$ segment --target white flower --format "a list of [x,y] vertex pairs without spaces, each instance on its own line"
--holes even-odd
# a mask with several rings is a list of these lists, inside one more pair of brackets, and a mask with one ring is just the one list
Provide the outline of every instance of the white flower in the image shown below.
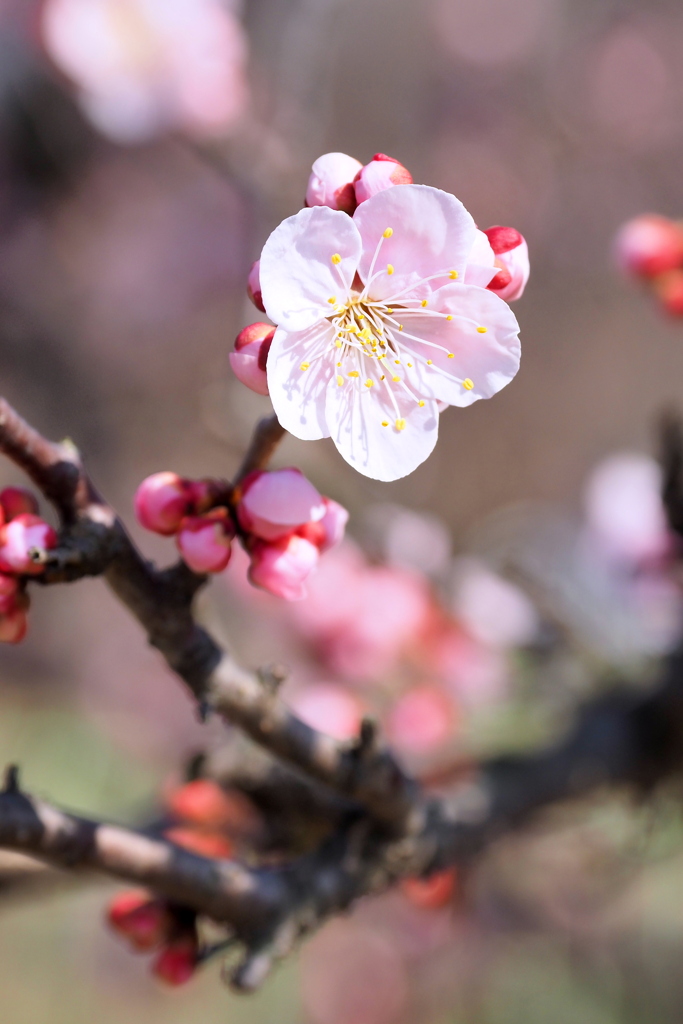
[[382,191],[358,207],[353,218],[323,206],[303,210],[283,222],[269,237],[261,256],[260,279],[265,310],[278,327],[268,356],[267,369],[270,397],[282,426],[301,439],[331,437],[342,456],[362,474],[386,482],[411,473],[432,451],[437,440],[439,403],[464,407],[496,393],[517,374],[520,356],[517,321],[507,304],[483,286],[465,284],[465,272],[477,235],[473,219],[456,197],[432,187],[409,184]]

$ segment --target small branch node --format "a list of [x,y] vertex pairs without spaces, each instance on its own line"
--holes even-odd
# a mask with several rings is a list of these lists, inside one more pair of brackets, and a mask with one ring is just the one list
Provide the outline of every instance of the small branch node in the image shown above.
[[5,794],[20,793],[19,776],[19,769],[18,765],[10,764],[5,770],[3,786],[3,791]]
[[272,664],[259,668],[257,671],[258,678],[266,690],[275,695],[289,676],[289,670],[286,666],[279,664]]

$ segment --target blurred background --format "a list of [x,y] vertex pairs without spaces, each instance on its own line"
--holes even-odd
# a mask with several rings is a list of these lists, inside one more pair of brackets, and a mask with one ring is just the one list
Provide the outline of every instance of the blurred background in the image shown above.
[[[341,149],[366,163],[377,150],[394,155],[421,182],[452,191],[482,225],[513,224],[529,241],[533,278],[515,310],[522,327],[523,369],[495,400],[443,414],[437,451],[412,477],[387,486],[359,477],[328,443],[285,440],[274,464],[299,466],[320,490],[351,509],[350,544],[327,556],[307,602],[287,608],[247,587],[240,556],[203,599],[202,614],[248,664],[286,660],[294,668],[286,695],[312,723],[350,735],[365,710],[378,714],[404,762],[430,779],[485,753],[540,744],[564,728],[578,702],[620,675],[645,686],[678,633],[680,599],[665,570],[668,547],[651,453],[658,413],[681,400],[683,328],[618,276],[610,253],[621,222],[641,212],[683,215],[683,11],[677,0],[426,0],[246,0],[243,7],[212,0],[0,0],[0,379],[3,394],[48,436],[74,438],[96,479],[150,557],[171,561],[173,543],[145,534],[133,523],[132,498],[139,480],[157,470],[230,477],[256,421],[270,406],[232,378],[227,357],[239,329],[259,316],[246,299],[246,276],[270,230],[302,205],[310,165],[323,152]],[[406,889],[372,901],[325,927],[252,998],[224,990],[213,965],[180,992],[167,992],[103,926],[103,910],[114,887],[98,882],[59,884],[43,876],[0,892],[0,1014],[4,1024],[218,1023],[301,1024],[673,1024],[683,1019],[683,819],[678,789],[672,784],[646,807],[609,794],[547,814],[523,834],[501,841],[476,867],[436,894]],[[133,823],[152,811],[191,755],[219,743],[215,728],[198,725],[190,700],[99,580],[33,594],[30,637],[21,646],[0,648],[0,759],[22,764],[26,788],[71,809]],[[364,607],[387,607],[398,594],[382,644],[359,626]],[[342,618],[328,610],[339,592],[347,597]],[[3,462],[0,485],[23,481]]]

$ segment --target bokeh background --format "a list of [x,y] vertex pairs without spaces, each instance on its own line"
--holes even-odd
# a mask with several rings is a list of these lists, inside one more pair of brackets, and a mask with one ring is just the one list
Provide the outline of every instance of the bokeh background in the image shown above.
[[[420,765],[537,743],[563,727],[576,703],[621,671],[641,686],[677,632],[678,600],[656,563],[657,541],[619,555],[592,535],[589,481],[596,465],[617,452],[649,453],[660,409],[682,403],[683,328],[617,275],[610,253],[614,234],[625,219],[644,211],[683,215],[683,12],[678,0],[425,0],[248,0],[206,27],[226,73],[197,87],[181,119],[164,81],[146,107],[142,71],[156,47],[178,48],[178,75],[190,81],[203,49],[150,19],[155,3],[113,0],[138,84],[106,80],[108,48],[69,19],[79,3],[53,3],[50,18],[37,0],[0,0],[0,381],[3,394],[48,435],[75,439],[95,478],[151,557],[171,561],[172,544],[143,534],[132,519],[132,496],[141,477],[158,470],[230,477],[255,421],[270,406],[232,378],[227,357],[238,329],[257,318],[245,295],[246,276],[270,229],[301,206],[310,165],[323,151],[342,150],[366,162],[378,150],[396,156],[419,181],[456,193],[481,225],[512,224],[529,240],[533,278],[516,311],[522,327],[523,361],[519,377],[494,400],[443,414],[437,451],[411,478],[384,486],[355,475],[328,442],[285,441],[275,464],[300,466],[318,487],[351,509],[350,532],[371,562],[413,573],[419,565],[455,627],[496,658],[482,675],[482,700],[448,683],[448,726],[431,709],[423,745],[407,742],[404,756]],[[607,795],[552,813],[523,835],[502,842],[459,884],[452,904],[437,910],[419,909],[400,892],[370,902],[322,931],[253,998],[224,990],[213,966],[180,993],[164,991],[101,924],[111,886],[91,880],[75,886],[43,877],[0,893],[0,1016],[6,1024],[233,1021],[243,1024],[536,1024],[678,1023],[683,1015],[683,819],[675,786],[644,807]],[[189,700],[99,580],[34,594],[29,640],[0,652],[0,759],[21,763],[27,788],[72,809],[126,821],[142,820],[191,754],[216,739],[211,727],[199,727]],[[293,625],[270,599],[248,597],[235,568],[204,600],[204,614],[251,664],[287,655],[296,667],[291,700],[319,682],[387,709],[422,681],[392,662],[388,685],[335,662],[300,616]],[[462,581],[469,571],[495,588],[502,604],[472,607]],[[650,463],[634,460],[636,502],[655,477]],[[650,541],[658,526],[654,498],[642,513]],[[7,463],[0,465],[0,484],[22,482]],[[510,614],[518,628],[502,638],[496,629]],[[502,575],[521,590],[499,595]],[[438,519],[410,519],[397,506]]]

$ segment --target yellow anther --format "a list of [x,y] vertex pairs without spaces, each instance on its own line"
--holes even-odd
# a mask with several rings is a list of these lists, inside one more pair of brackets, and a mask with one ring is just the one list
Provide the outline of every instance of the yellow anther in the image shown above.
[[404,430],[406,426],[406,420],[403,418],[398,418],[395,422],[395,426],[398,431]]
[[448,353],[448,358],[451,359],[455,358],[454,354],[452,353]]
[[409,362],[408,361],[407,366],[410,368],[414,367],[413,366],[413,364]]
[[331,296],[327,301],[329,304],[334,305],[338,302],[336,296]]
[[348,375],[349,377],[358,378],[360,375],[358,371],[350,371]]
[[393,236],[393,229],[389,226],[383,233],[383,237],[387,239]]
[[386,358],[386,353],[382,353],[377,356],[378,359],[382,359]]
[[389,425],[389,421],[385,420],[381,422],[383,427],[387,427]]
[[427,306],[428,304],[428,300],[424,299],[421,301],[421,305],[423,308]]
[[349,333],[353,334],[358,333],[358,329],[356,325],[355,324],[351,324],[347,329]]
[[392,264],[388,264],[387,267],[387,274],[389,275],[393,275],[394,271],[394,267]]
[[373,380],[368,378],[365,382],[365,386],[369,388],[373,386],[374,385],[374,381]]
[[341,255],[337,253],[334,253],[331,258],[331,262],[336,265],[340,264],[342,259]]
[[423,407],[425,406],[425,402],[422,400],[421,399],[418,403],[419,407]]
[[310,367],[310,363],[305,362],[300,365],[300,369],[301,371],[305,371]]
[[341,375],[337,375],[336,380],[338,385],[341,386],[343,385],[344,381],[343,377]]
[[400,324],[399,327],[399,332],[402,332],[404,329],[404,325]]
[[481,334],[487,333],[487,328],[482,326],[478,326],[480,327],[477,327],[477,332]]
[[385,375],[381,375],[383,376],[380,376],[380,381],[386,380],[385,379]]
[[451,270],[449,274],[449,278],[452,280],[457,280],[459,276],[458,272],[454,270]]
[[427,365],[431,365],[433,364],[433,360],[429,359],[427,361]]
[[398,376],[393,376],[392,379],[393,382],[398,382],[402,379]]
[[342,365],[342,363],[341,362],[337,362],[337,367],[341,367]]
[[463,386],[466,390],[471,391],[474,387],[474,383],[470,378],[466,378],[463,382]]
[[395,309],[387,307],[387,311],[386,309],[387,314],[393,314]]
[[394,361],[396,365],[400,365],[400,360],[398,359],[394,360]]
[[448,315],[446,318],[447,321],[451,321],[453,320],[453,316],[452,315]]

